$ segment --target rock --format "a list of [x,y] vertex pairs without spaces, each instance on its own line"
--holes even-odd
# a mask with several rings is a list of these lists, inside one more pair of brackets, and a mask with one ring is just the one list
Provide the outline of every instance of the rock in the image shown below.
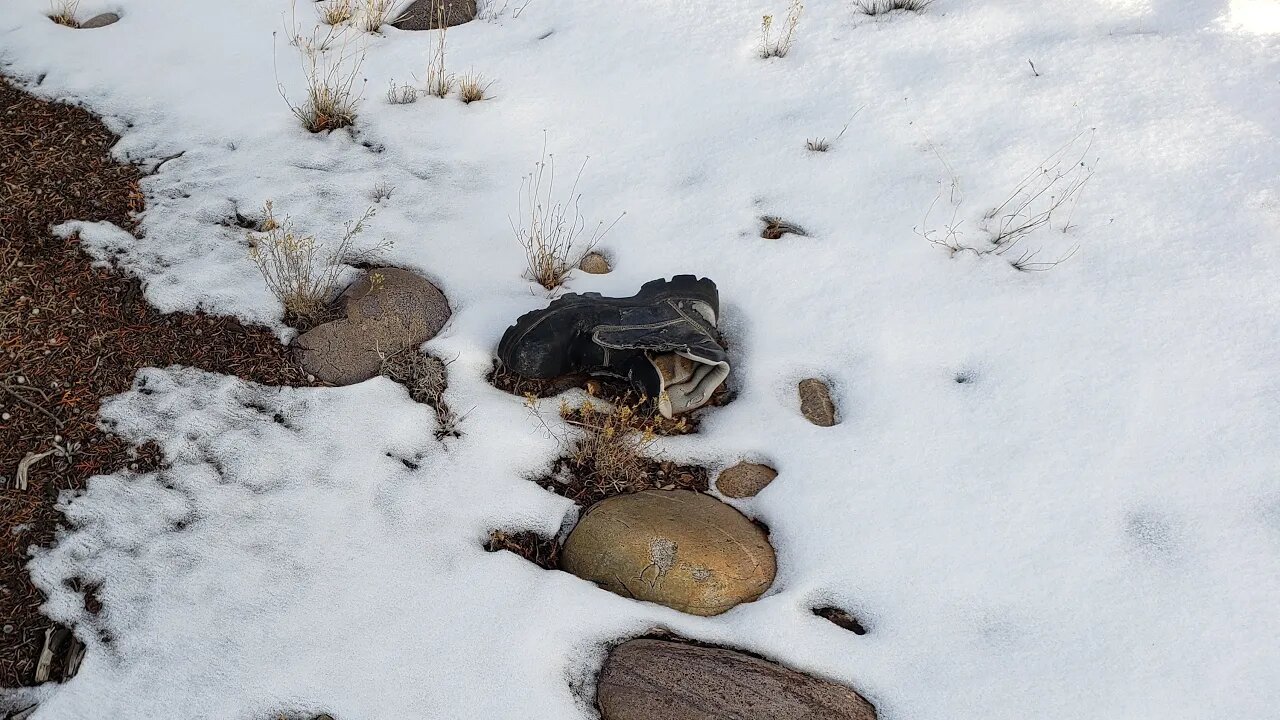
[[800,381],[798,388],[801,411],[805,418],[815,425],[825,427],[829,427],[838,423],[835,407],[827,384],[820,379],[810,378]]
[[848,612],[840,608],[832,606],[826,606],[812,610],[814,614],[827,620],[840,627],[850,631],[858,635],[865,635],[867,631],[857,618]]
[[372,270],[342,293],[341,300],[348,317],[323,324],[299,336],[294,342],[295,350],[304,369],[321,381],[337,385],[348,385],[364,381],[379,374],[384,358],[409,347],[418,345],[435,336],[452,315],[447,300],[437,287],[416,274],[397,268],[379,268]]
[[741,462],[721,472],[716,481],[716,488],[724,495],[731,498],[742,498],[755,496],[777,477],[777,471],[767,465],[745,462]]
[[591,252],[584,256],[580,262],[579,267],[585,272],[592,274],[606,274],[610,272],[611,268],[606,258],[602,255],[595,252]]
[[403,30],[430,30],[439,28],[438,14],[443,4],[444,25],[450,27],[468,22],[476,17],[476,0],[415,0],[392,22],[393,26]]
[[121,18],[117,13],[107,12],[94,16],[94,17],[79,25],[79,29],[92,29],[104,27],[115,23]]
[[684,612],[707,616],[720,614],[740,603],[757,599],[772,583],[776,570],[775,554],[764,531],[732,507],[708,495],[686,490],[650,490],[608,498],[590,507],[567,538],[561,555],[563,569],[623,596],[662,604]]
[[641,639],[624,643],[613,650],[607,658],[598,683],[598,703],[603,720],[876,720],[875,707],[853,690],[833,682],[812,677],[749,655],[726,649],[701,647],[672,641]]

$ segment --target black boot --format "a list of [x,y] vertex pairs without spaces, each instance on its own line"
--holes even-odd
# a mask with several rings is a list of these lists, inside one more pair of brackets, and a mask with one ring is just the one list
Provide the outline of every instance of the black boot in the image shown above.
[[656,280],[645,284],[636,295],[628,298],[605,298],[596,293],[565,295],[545,309],[527,313],[505,332],[498,349],[499,360],[509,369],[524,377],[548,379],[571,373],[610,374],[628,379],[639,392],[658,401],[660,412],[667,417],[702,406],[730,372],[726,354],[718,339],[717,322],[719,313],[718,292],[712,280],[682,274],[669,280]]

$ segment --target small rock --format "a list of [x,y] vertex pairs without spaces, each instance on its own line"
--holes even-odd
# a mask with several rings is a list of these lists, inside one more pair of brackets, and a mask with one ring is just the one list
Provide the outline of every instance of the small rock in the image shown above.
[[419,345],[437,334],[452,314],[447,300],[437,287],[416,274],[396,268],[379,268],[370,271],[341,295],[348,317],[323,324],[299,336],[294,342],[295,350],[305,371],[324,382],[336,385],[348,385],[364,381],[379,374],[384,359],[408,347]]
[[392,22],[393,26],[403,30],[431,30],[440,28],[438,13],[443,10],[444,25],[450,27],[468,22],[476,17],[476,0],[415,0]]
[[598,704],[603,720],[739,720],[743,719],[796,720],[876,720],[875,707],[853,690],[838,684],[806,675],[758,658],[724,648],[710,648],[663,640],[641,639],[627,642],[614,649],[607,658],[598,683]]
[[589,508],[565,542],[562,555],[563,569],[625,597],[659,603],[690,614],[709,616],[721,613],[740,603],[757,599],[772,583],[776,570],[775,554],[764,531],[732,507],[708,495],[686,490],[648,490],[606,499]]
[[724,495],[731,498],[743,498],[755,496],[777,477],[777,471],[771,467],[761,464],[745,462],[741,462],[722,471],[716,481],[716,488]]
[[857,635],[864,635],[868,632],[863,625],[851,614],[843,609],[831,606],[813,609],[813,613],[825,619],[842,628],[850,631]]
[[579,267],[585,272],[592,274],[606,274],[610,272],[611,268],[606,258],[602,255],[595,252],[591,252],[584,256],[580,262]]
[[115,23],[121,18],[117,13],[107,12],[98,15],[81,24],[79,29],[92,29],[104,27]]
[[801,411],[804,417],[816,426],[829,427],[838,423],[835,406],[826,383],[820,379],[811,378],[800,381],[798,387]]

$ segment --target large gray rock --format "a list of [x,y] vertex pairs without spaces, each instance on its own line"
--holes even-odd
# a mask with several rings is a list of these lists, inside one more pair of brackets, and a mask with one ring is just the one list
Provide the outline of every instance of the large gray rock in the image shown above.
[[740,603],[757,599],[772,583],[776,570],[776,557],[765,532],[732,507],[708,495],[685,490],[650,490],[608,498],[590,507],[566,540],[560,559],[565,570],[623,596],[663,604],[684,612],[706,616],[720,614]]
[[440,28],[439,13],[443,10],[444,25],[450,27],[468,22],[474,19],[477,13],[475,0],[414,0],[391,25],[403,30],[428,30]]
[[598,683],[598,703],[603,720],[876,720],[875,706],[851,689],[829,681],[818,679],[761,659],[727,649],[702,647],[663,640],[641,639],[627,642],[614,649],[607,658]]
[[771,467],[761,464],[745,462],[741,462],[722,471],[716,480],[716,487],[724,496],[732,498],[743,498],[755,496],[777,477],[777,471]]
[[111,12],[107,12],[94,16],[94,17],[79,25],[79,29],[92,29],[104,27],[115,23],[121,18],[118,14]]
[[839,422],[835,406],[826,383],[820,379],[810,378],[800,381],[798,388],[801,412],[805,418],[815,425],[825,427],[833,426]]
[[370,271],[345,291],[340,300],[346,311],[346,318],[323,324],[299,336],[295,341],[295,351],[304,369],[321,381],[337,385],[355,384],[378,375],[385,358],[409,347],[416,346],[435,336],[449,319],[451,312],[447,300],[438,288],[420,276],[399,268],[377,268]]

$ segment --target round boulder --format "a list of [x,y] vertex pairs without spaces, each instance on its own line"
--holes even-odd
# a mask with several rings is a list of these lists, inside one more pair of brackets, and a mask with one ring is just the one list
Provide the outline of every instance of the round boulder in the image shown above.
[[370,271],[341,294],[340,302],[346,310],[346,318],[325,323],[302,334],[294,342],[295,350],[305,370],[322,381],[336,385],[350,385],[377,376],[385,359],[409,347],[416,346],[435,336],[449,319],[451,312],[447,299],[432,283],[414,273],[397,268],[377,268]]
[[659,603],[690,614],[708,616],[722,613],[740,603],[757,599],[772,583],[776,570],[775,554],[764,531],[732,507],[708,495],[686,490],[648,490],[606,499],[590,507],[566,540],[562,554],[562,569],[625,597]]
[[777,471],[771,467],[761,464],[745,462],[741,462],[721,472],[716,481],[716,488],[724,495],[731,498],[743,498],[755,496],[777,477]]
[[823,427],[835,426],[839,422],[836,414],[836,409],[827,384],[822,380],[814,378],[801,380],[798,386],[801,412],[812,424]]
[[610,652],[598,681],[598,703],[603,720],[738,720],[748,718],[779,720],[876,720],[875,706],[854,691],[840,684],[815,678],[749,655],[722,648],[710,648],[663,640],[642,639],[625,642]]

